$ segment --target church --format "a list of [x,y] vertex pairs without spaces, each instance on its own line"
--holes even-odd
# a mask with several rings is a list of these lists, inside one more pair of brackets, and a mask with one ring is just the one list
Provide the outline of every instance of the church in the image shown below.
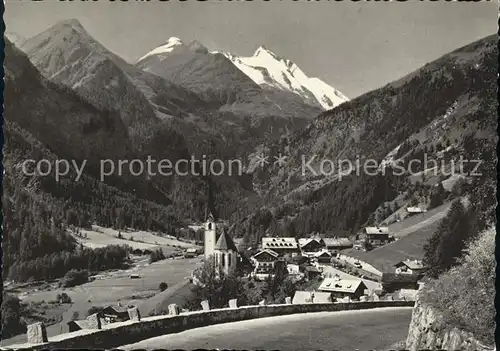
[[205,260],[211,259],[213,257],[215,264],[223,273],[227,275],[231,269],[235,268],[240,260],[237,248],[232,239],[227,232],[225,228],[218,230],[214,216],[210,213],[205,223],[204,240],[204,254]]

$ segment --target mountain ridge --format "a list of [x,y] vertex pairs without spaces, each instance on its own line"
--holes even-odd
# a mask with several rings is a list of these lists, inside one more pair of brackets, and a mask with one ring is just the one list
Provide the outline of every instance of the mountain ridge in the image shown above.
[[221,52],[227,57],[243,72],[259,85],[271,88],[290,91],[302,97],[310,103],[318,103],[326,110],[331,109],[348,100],[348,98],[337,90],[318,78],[309,78],[292,60],[278,56],[272,51],[264,46],[259,46],[252,56],[248,57],[239,56],[226,52]]
[[[173,67],[161,67],[161,62],[168,60],[170,56],[180,55],[180,51],[193,51],[194,43],[199,48],[199,52],[205,55],[209,53],[213,55],[221,54],[231,61],[237,69],[257,85],[266,89],[275,89],[293,93],[301,97],[305,102],[314,106],[318,105],[325,109],[330,109],[344,102],[349,100],[346,96],[320,79],[307,77],[303,72],[293,61],[279,56],[264,46],[259,46],[251,57],[241,57],[225,51],[208,51],[203,45],[196,41],[186,44],[177,37],[171,37],[163,44],[153,49],[137,60],[136,65],[151,72],[175,81],[177,77],[167,71]],[[240,82],[249,82],[239,78]]]

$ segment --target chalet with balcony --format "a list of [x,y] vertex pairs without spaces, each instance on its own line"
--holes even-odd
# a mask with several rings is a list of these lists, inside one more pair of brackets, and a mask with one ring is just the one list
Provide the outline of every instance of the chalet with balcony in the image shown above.
[[385,245],[390,242],[389,229],[388,227],[366,227],[364,231],[364,233],[366,236],[366,240],[371,246],[375,247]]
[[303,255],[308,256],[310,257],[315,255],[316,253],[325,249],[326,247],[324,242],[323,239],[319,238],[300,238],[298,241],[300,249]]
[[395,266],[395,273],[398,274],[404,274],[417,275],[421,276],[425,271],[426,268],[420,260],[407,260],[399,262]]

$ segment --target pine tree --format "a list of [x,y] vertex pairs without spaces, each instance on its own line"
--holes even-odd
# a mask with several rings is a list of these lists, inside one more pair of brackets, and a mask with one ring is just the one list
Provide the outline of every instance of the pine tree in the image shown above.
[[475,236],[474,215],[466,210],[460,200],[456,200],[451,206],[446,216],[440,223],[436,231],[427,241],[424,246],[424,263],[428,268],[428,273],[431,277],[435,277],[456,265],[467,242]]

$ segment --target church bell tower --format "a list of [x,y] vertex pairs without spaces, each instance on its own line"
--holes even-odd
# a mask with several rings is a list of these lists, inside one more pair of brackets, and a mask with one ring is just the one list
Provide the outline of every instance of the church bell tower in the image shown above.
[[216,225],[214,217],[210,212],[205,224],[204,241],[204,255],[205,259],[207,259],[214,253],[214,249],[216,242]]

